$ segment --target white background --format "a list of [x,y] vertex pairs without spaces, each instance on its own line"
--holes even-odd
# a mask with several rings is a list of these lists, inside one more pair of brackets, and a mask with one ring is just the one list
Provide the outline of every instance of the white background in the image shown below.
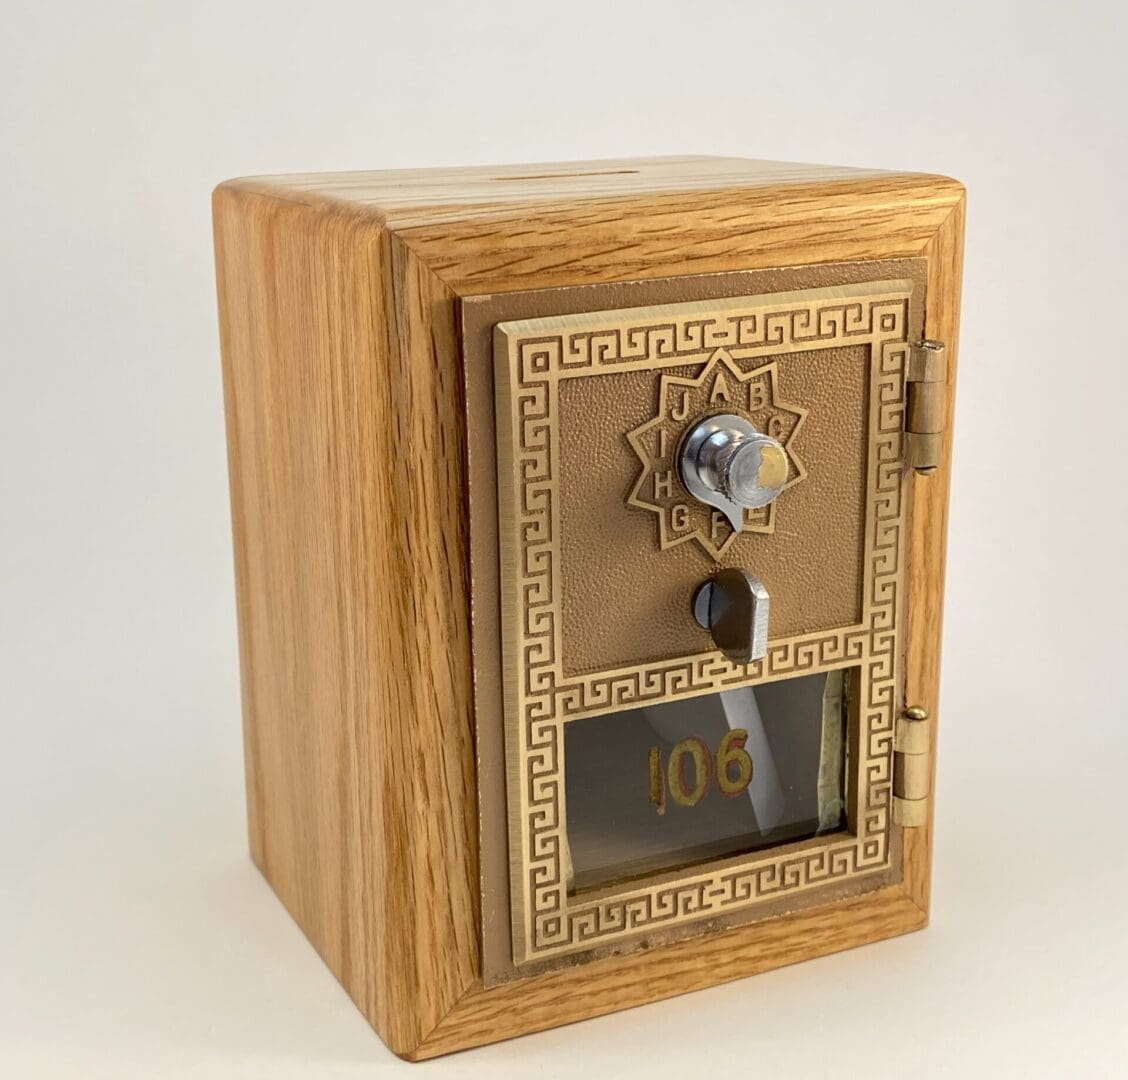
[[942,697],[933,927],[923,933],[424,1066],[428,1075],[515,1076],[1124,1076],[1128,1071],[1128,928],[1125,441],[1126,35],[1121,5],[686,3],[271,3],[7,2],[0,20],[0,741],[0,1075],[7,1077],[358,1077],[398,1068],[250,865],[245,846],[233,587],[209,214],[213,184],[238,174],[703,152],[943,172],[964,180],[970,191]]

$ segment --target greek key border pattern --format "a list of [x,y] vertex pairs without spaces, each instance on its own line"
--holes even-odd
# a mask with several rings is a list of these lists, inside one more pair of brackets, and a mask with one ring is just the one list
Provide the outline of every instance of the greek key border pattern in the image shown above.
[[[902,436],[910,283],[884,282],[860,286],[499,325],[496,337],[506,728],[514,962],[519,963],[610,943],[619,936],[672,926],[883,868],[889,864],[891,762],[898,667],[896,643],[903,575]],[[558,381],[565,378],[705,362],[722,346],[738,361],[855,344],[871,345],[868,477],[863,617],[859,625],[772,642],[764,660],[737,668],[715,652],[581,676],[564,675],[560,642]],[[563,722],[583,716],[846,666],[858,666],[862,674],[856,835],[837,834],[790,849],[762,852],[657,885],[636,884],[594,901],[566,894]]]

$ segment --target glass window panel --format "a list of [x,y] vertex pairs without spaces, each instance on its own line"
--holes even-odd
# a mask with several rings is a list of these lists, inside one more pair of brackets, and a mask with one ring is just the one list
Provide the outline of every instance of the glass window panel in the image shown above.
[[840,671],[806,676],[565,723],[567,833],[573,891],[806,838],[845,828],[848,673]]

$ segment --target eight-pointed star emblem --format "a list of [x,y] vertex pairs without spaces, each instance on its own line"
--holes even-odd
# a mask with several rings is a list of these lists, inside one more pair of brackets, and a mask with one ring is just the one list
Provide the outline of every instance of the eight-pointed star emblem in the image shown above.
[[[784,492],[806,478],[806,471],[792,444],[806,417],[807,409],[784,401],[778,393],[778,368],[774,361],[744,372],[724,348],[715,351],[696,378],[661,376],[657,416],[627,434],[628,441],[644,466],[627,500],[630,505],[653,512],[658,516],[659,543],[662,550],[695,539],[718,561],[739,534],[722,513],[695,500],[682,485],[676,460],[684,433],[698,421],[713,414],[732,413],[746,417],[758,430],[774,437],[786,448],[790,467]],[[774,503],[745,512],[741,532],[770,533],[774,530],[776,507]]]

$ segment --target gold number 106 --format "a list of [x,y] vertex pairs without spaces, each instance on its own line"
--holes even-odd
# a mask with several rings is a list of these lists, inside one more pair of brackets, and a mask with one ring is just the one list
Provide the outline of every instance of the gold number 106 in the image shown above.
[[[650,800],[656,807],[658,815],[664,814],[667,785],[671,798],[680,806],[693,807],[701,801],[715,776],[718,789],[727,797],[739,797],[748,787],[753,777],[753,761],[744,748],[749,735],[745,729],[732,729],[720,740],[715,761],[704,741],[695,735],[684,739],[672,748],[664,771],[662,767],[661,751],[658,746],[651,747],[649,754],[649,780]],[[688,767],[692,761],[692,783]]]

